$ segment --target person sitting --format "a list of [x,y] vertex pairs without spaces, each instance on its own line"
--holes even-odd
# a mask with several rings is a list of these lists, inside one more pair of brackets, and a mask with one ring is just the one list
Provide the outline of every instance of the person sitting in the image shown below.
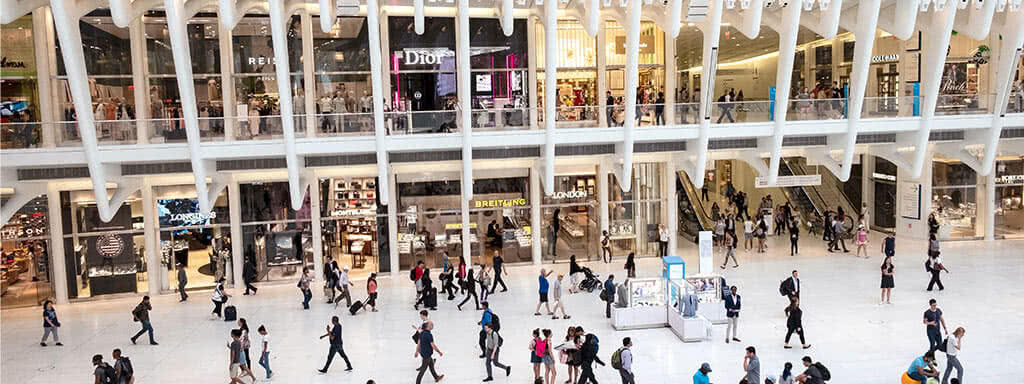
[[939,378],[938,370],[933,367],[933,364],[935,360],[934,351],[928,351],[922,356],[915,359],[911,364],[905,374],[905,376],[915,382],[925,384],[929,377]]

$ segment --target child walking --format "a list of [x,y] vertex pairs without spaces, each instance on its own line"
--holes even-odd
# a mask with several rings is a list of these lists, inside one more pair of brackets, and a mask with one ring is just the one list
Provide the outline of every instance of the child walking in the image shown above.
[[868,233],[866,229],[863,224],[858,225],[858,230],[856,234],[856,244],[857,246],[856,257],[860,257],[862,250],[864,254],[863,258],[869,258],[867,250],[868,238]]
[[269,358],[270,358],[269,339],[268,333],[264,325],[259,325],[258,332],[261,336],[261,347],[262,349],[261,356],[258,362],[265,370],[266,374],[266,379],[270,379],[273,375],[273,371],[270,367]]

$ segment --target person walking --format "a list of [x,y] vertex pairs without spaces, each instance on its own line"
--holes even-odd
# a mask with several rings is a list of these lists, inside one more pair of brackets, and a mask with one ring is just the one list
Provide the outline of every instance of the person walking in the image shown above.
[[794,256],[799,253],[798,240],[799,242],[800,232],[799,225],[795,218],[788,223],[790,223],[789,227],[791,246],[791,256]]
[[804,330],[802,326],[802,311],[799,306],[800,298],[795,296],[791,300],[791,304],[784,310],[787,317],[787,331],[784,348],[788,349],[792,348],[789,343],[790,338],[794,332],[797,333],[800,339],[803,349],[807,349],[811,347],[811,345],[806,343],[805,339]]
[[760,366],[758,356],[757,358],[755,347],[751,346],[746,347],[746,352],[743,364],[743,369],[745,373],[744,378],[739,382],[742,384],[760,384]]
[[693,384],[710,384],[709,378],[708,374],[713,372],[708,362],[704,362],[698,370],[693,376],[692,379]]
[[561,225],[560,220],[560,208],[555,208],[555,209],[552,215],[552,219],[550,227],[549,237],[549,241],[550,253],[553,259],[557,259],[557,245],[559,233]]
[[841,245],[844,253],[848,253],[849,251],[845,244],[845,239],[843,238],[843,234],[845,231],[843,225],[844,221],[844,217],[841,215],[837,215],[833,218],[832,227],[832,232],[833,234],[829,252],[835,252],[839,250]]
[[937,349],[942,341],[942,334],[940,334],[940,326],[943,333],[944,334],[948,335],[948,329],[945,323],[942,310],[937,307],[937,301],[934,299],[929,299],[929,308],[924,312],[923,319],[923,324],[926,325],[926,333],[929,343],[929,351],[933,351]]
[[602,259],[605,263],[609,263],[612,259],[611,246],[611,241],[610,236],[607,230],[603,230],[602,235],[601,241],[602,255]]
[[657,100],[656,98],[655,103],[655,125],[665,125],[664,113],[665,107],[665,103],[664,92],[658,92]]
[[368,296],[364,308],[370,308],[372,312],[378,312],[376,305],[376,301],[378,294],[377,273],[371,273],[367,281],[367,287],[366,287]]
[[180,298],[179,302],[185,302],[189,296],[186,292],[187,278],[187,274],[184,267],[183,263],[177,263],[177,273],[178,287]]
[[615,292],[614,275],[610,274],[604,283],[603,289],[601,293],[601,297],[606,303],[606,318],[611,318],[611,306],[614,300]]
[[462,306],[472,297],[475,304],[476,310],[480,310],[480,302],[477,295],[476,290],[477,283],[474,277],[474,273],[471,268],[468,272],[468,277],[465,284],[466,292],[464,300],[456,307],[461,311]]
[[299,281],[297,285],[301,292],[303,296],[303,300],[302,304],[305,311],[310,309],[309,303],[312,297],[312,292],[310,287],[312,279],[311,273],[308,267],[303,267],[302,274]]
[[955,369],[958,377],[955,380],[959,383],[963,383],[963,368],[958,358],[960,352],[962,347],[962,339],[965,333],[965,329],[962,327],[958,327],[954,332],[952,337],[946,339],[946,348],[945,352],[947,357],[947,363],[945,371],[942,378],[942,384],[948,384],[952,370]]
[[589,382],[596,384],[598,383],[593,371],[593,363],[596,362],[604,367],[605,363],[598,357],[598,342],[595,335],[591,334],[586,334],[584,343],[581,349],[582,366],[582,372],[578,381],[577,384],[585,384]]
[[101,384],[116,383],[117,377],[114,368],[102,361],[103,357],[99,354],[95,354],[92,359],[92,363],[94,367],[94,384]]
[[782,291],[791,299],[795,297],[800,297],[801,287],[798,270],[793,270],[790,277],[785,280],[782,284]]
[[721,269],[725,269],[726,265],[731,257],[734,263],[733,269],[739,267],[735,254],[735,250],[737,243],[737,241],[734,233],[729,232],[725,232],[725,237],[724,241],[726,248],[726,252]]
[[136,306],[132,312],[134,319],[142,324],[142,329],[131,338],[132,344],[136,344],[136,340],[143,334],[148,332],[149,341],[151,345],[159,345],[154,339],[154,331],[150,321],[150,317],[149,313],[152,309],[149,295],[143,297],[142,301]]
[[754,222],[747,216],[744,221],[744,242],[745,252],[749,252],[750,249],[754,248]]
[[481,327],[478,340],[478,343],[481,350],[481,354],[478,358],[486,358],[486,327],[490,324],[495,331],[500,331],[500,323],[494,321],[496,317],[490,309],[488,302],[483,302],[483,312],[481,316],[481,319],[478,323]]
[[718,119],[715,124],[720,124],[723,118],[728,117],[730,123],[736,123],[731,113],[732,106],[730,102],[731,101],[729,93],[725,93],[717,99],[717,103],[721,111]]
[[503,287],[501,292],[505,292],[508,290],[506,285],[502,278],[503,272],[506,276],[508,274],[507,270],[503,266],[504,261],[500,251],[496,251],[494,257],[493,257],[494,281],[493,285],[490,290],[490,293],[493,294],[499,284]]
[[622,342],[623,346],[619,351],[619,357],[620,365],[618,368],[622,384],[635,384],[635,376],[632,370],[633,357],[631,350],[632,345],[630,337],[625,337]]
[[740,342],[741,340],[737,338],[739,316],[741,308],[741,298],[738,294],[736,285],[730,288],[730,295],[726,296],[724,301],[727,312],[727,328],[725,342],[729,344],[730,340],[729,333],[732,332],[732,341]]
[[859,225],[856,233],[856,237],[855,242],[857,246],[856,257],[860,257],[862,250],[865,258],[869,258],[867,249],[868,239],[868,233],[866,229],[863,224]]
[[433,352],[437,352],[439,356],[443,356],[443,352],[437,347],[432,336],[433,322],[426,322],[420,331],[414,357],[421,357],[421,364],[417,371],[416,383],[420,384],[423,376],[428,369],[433,377],[435,382],[439,382],[444,379],[444,375],[438,375],[434,366],[435,361],[432,356]]
[[130,360],[127,356],[122,356],[122,352],[119,348],[115,348],[112,352],[112,358],[114,362],[113,366],[118,384],[134,384],[134,370]]
[[484,264],[480,264],[481,269],[477,276],[477,281],[480,285],[480,289],[479,296],[481,301],[487,301],[490,293],[490,289],[492,280],[490,271],[490,267]]
[[250,350],[251,343],[249,335],[250,331],[247,325],[247,322],[245,318],[240,318],[236,321],[239,327],[238,329],[241,333],[240,340],[242,347],[241,369],[243,373],[243,376],[248,375],[254,383],[256,379],[252,371],[251,357]]
[[611,91],[606,91],[606,118],[608,126],[612,127],[617,125],[614,118],[615,99],[612,95]]
[[941,272],[944,271],[949,274],[949,270],[944,266],[943,261],[938,251],[937,251],[929,255],[926,265],[926,270],[932,275],[927,287],[927,291],[932,291],[934,286],[938,285],[939,292],[945,289],[941,281]]
[[326,327],[327,333],[321,336],[320,339],[327,337],[329,337],[330,343],[330,347],[325,365],[322,369],[318,370],[321,373],[326,373],[332,361],[335,354],[340,355],[347,365],[345,371],[349,372],[353,370],[353,368],[343,348],[342,329],[338,316],[333,316],[331,320],[332,324]]
[[456,296],[455,294],[457,290],[454,283],[455,277],[455,269],[451,268],[444,272],[439,275],[439,279],[441,283],[442,287],[441,292],[447,294],[447,300],[452,301]]
[[343,297],[346,302],[346,307],[351,307],[351,298],[350,287],[355,285],[350,280],[348,272],[350,268],[346,265],[339,271],[337,279],[337,288],[340,292],[340,295],[335,298],[335,307],[337,307]]
[[881,293],[880,304],[891,304],[891,291],[894,286],[894,277],[893,270],[894,272],[893,256],[886,255],[884,260],[880,268],[881,270]]
[[414,304],[414,310],[419,310],[419,305],[422,304],[426,307],[430,308],[428,299],[431,295],[434,289],[431,277],[429,268],[424,269],[423,275],[420,279],[422,288],[422,292],[419,296],[419,298]]
[[570,282],[569,293],[575,293],[579,288],[579,280],[582,273],[583,275],[583,268],[577,263],[576,259],[576,255],[570,255],[569,270],[569,274]]
[[627,257],[624,267],[628,278],[635,278],[636,276],[635,254],[634,252],[630,252]]
[[558,274],[555,282],[553,283],[551,292],[554,299],[554,303],[552,313],[552,319],[558,319],[558,313],[560,309],[561,311],[563,320],[571,318],[565,311],[563,302],[562,297],[562,284],[563,276],[562,274]]
[[43,304],[43,314],[42,312],[44,333],[39,346],[45,347],[50,334],[52,334],[56,346],[63,346],[59,339],[59,335],[58,331],[60,324],[54,307],[52,301],[46,299]]
[[503,341],[499,334],[493,330],[492,324],[487,324],[484,328],[486,334],[485,343],[485,349],[484,353],[485,357],[485,367],[487,372],[487,376],[482,382],[488,382],[493,381],[492,370],[493,365],[506,371],[506,376],[510,375],[511,366],[500,363],[499,358],[499,351]]
[[231,332],[232,341],[228,345],[230,353],[229,354],[229,371],[231,382],[231,384],[244,384],[244,381],[241,380],[242,372],[241,366],[243,361],[242,350],[242,345],[240,340],[242,332],[238,329],[233,329]]
[[670,237],[670,233],[663,224],[658,224],[659,234],[659,239],[658,237],[659,245],[659,253],[662,258],[668,256],[668,249]]
[[224,287],[224,283],[225,279],[221,278],[217,283],[211,295],[211,300],[214,304],[214,308],[211,314],[218,319],[222,317],[222,308],[223,304],[227,302],[230,295],[225,292]]
[[270,357],[269,336],[265,326],[260,324],[258,331],[261,337],[260,343],[261,349],[261,355],[258,364],[264,368],[267,380],[271,379],[273,375],[273,372],[270,366]]
[[252,283],[256,281],[257,277],[257,273],[256,269],[255,264],[252,257],[247,257],[243,266],[243,280],[245,287],[245,291],[242,295],[249,295],[251,290],[253,295],[257,294],[257,289]]
[[330,293],[328,297],[327,303],[330,304],[334,303],[336,293],[336,289],[338,285],[338,279],[339,273],[337,264],[331,256],[327,256],[324,271],[325,287],[326,287],[325,291],[329,290]]
[[882,243],[882,251],[884,255],[888,257],[895,256],[895,232],[889,230],[886,237]]

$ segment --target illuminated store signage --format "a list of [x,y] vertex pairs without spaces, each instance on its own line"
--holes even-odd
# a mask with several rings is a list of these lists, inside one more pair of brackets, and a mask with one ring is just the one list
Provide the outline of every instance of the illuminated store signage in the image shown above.
[[272,57],[258,56],[256,57],[250,56],[247,61],[249,65],[272,65],[276,64],[276,58]]
[[587,197],[586,191],[578,190],[573,190],[571,191],[559,191],[554,193],[551,197],[553,199],[581,199]]
[[886,55],[879,55],[871,57],[871,63],[882,63],[895,62],[899,61],[899,54],[888,54]]
[[996,184],[1017,184],[1024,183],[1024,175],[1004,175],[996,178]]
[[525,198],[521,198],[519,199],[504,199],[482,200],[474,201],[474,208],[493,208],[516,207],[526,206],[527,203]]
[[878,173],[874,173],[872,174],[873,178],[878,179],[892,181],[896,181],[896,177],[895,175],[891,175]]
[[436,65],[441,63],[445,57],[455,57],[455,52],[447,48],[407,48],[395,53],[397,57],[404,58],[404,65]]

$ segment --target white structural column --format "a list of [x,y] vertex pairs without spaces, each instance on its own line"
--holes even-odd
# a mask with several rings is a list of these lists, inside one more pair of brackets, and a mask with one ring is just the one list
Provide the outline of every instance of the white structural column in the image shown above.
[[668,244],[669,256],[674,255],[677,249],[678,229],[678,211],[679,207],[676,181],[677,175],[676,169],[674,163],[670,161],[666,163],[664,168],[666,176],[665,181],[665,188],[667,197],[666,218],[667,224],[666,228],[670,235]]
[[[57,133],[60,128],[55,122],[55,114],[57,109],[54,103],[52,80],[51,76],[36,76],[38,93],[40,116],[36,116],[42,124],[40,130],[42,147],[51,148],[56,146]],[[48,31],[52,22],[52,17],[48,7],[42,7],[33,11],[32,19],[33,29],[33,42],[36,47],[49,47],[54,45],[48,45],[48,34],[41,31]],[[36,62],[37,73],[53,73],[47,71],[50,67],[50,49],[35,49],[34,58]]]
[[314,276],[323,276],[323,262],[324,264],[321,212],[321,195],[319,179],[309,175],[310,182],[309,187],[311,222],[312,242],[313,252]]
[[[160,294],[161,290],[165,286],[162,275],[167,276],[166,268],[161,268],[160,250],[158,238],[159,227],[152,225],[144,225],[144,234],[145,256],[147,265],[148,291],[150,296],[155,296]],[[144,178],[141,191],[142,197],[143,219],[145,224],[150,224],[155,221],[158,216],[156,209],[156,202],[153,191],[153,187],[148,178]]]
[[[664,32],[665,46],[664,58],[665,74],[665,86],[664,90],[665,96],[664,117],[666,125],[675,125],[677,77],[676,69],[675,46],[675,38],[671,36],[668,32]],[[677,3],[682,0],[676,0]]]
[[313,49],[313,33],[312,18],[309,10],[300,11],[302,43],[303,82],[302,88],[303,94],[303,106],[294,105],[295,108],[302,108],[302,116],[301,121],[305,124],[306,132],[306,137],[316,137],[319,132],[316,123],[315,77],[314,75],[315,67]]
[[544,192],[548,196],[554,193],[555,130],[556,126],[556,97],[558,57],[557,46],[558,42],[557,33],[557,1],[549,0],[544,3],[544,10],[543,14],[545,56],[544,107],[545,139],[543,152],[544,160],[543,178]]
[[536,165],[530,169],[530,182],[529,187],[531,210],[531,224],[532,260],[534,264],[540,264],[542,261],[542,221],[542,211],[541,207],[542,203],[542,196],[539,176]]
[[392,196],[396,196],[393,202],[387,205],[388,235],[390,271],[392,278],[398,278],[399,274],[400,266],[398,243],[398,201],[396,193],[396,188],[397,181],[393,174],[379,176],[378,180],[383,184],[377,188],[382,191],[386,188]]
[[598,163],[597,170],[599,216],[600,219],[599,226],[601,232],[608,230],[609,226],[609,181],[608,176],[609,170],[605,160],[603,159]]
[[304,195],[304,186],[300,179],[299,171],[300,163],[296,147],[293,106],[290,77],[289,58],[287,46],[287,33],[286,24],[291,16],[284,7],[284,0],[269,0],[269,9],[273,48],[275,59],[274,64],[277,80],[282,127],[290,195],[292,209],[298,210],[302,206]]
[[599,110],[598,115],[599,127],[607,127],[613,125],[608,120],[608,108],[613,107],[607,105],[607,92],[608,88],[607,79],[607,30],[605,20],[600,20],[596,41],[597,81],[597,98]]
[[623,142],[616,144],[616,153],[622,166],[614,168],[621,188],[625,192],[629,192],[631,188],[634,139],[634,134],[637,116],[636,104],[639,70],[639,54],[641,23],[641,5],[643,0],[629,0],[629,7],[626,11],[627,21],[625,27],[626,38],[625,95],[625,120],[623,126]]
[[134,87],[134,98],[137,140],[137,144],[148,144],[150,140],[149,121],[152,117],[150,113],[149,85],[147,77],[148,71],[148,64],[145,29],[144,16],[133,20],[129,26],[129,34],[131,50],[132,83]]
[[538,120],[537,73],[537,67],[536,30],[537,18],[530,15],[527,19],[528,65],[528,77],[527,81],[528,85],[529,128],[530,130],[538,129]]
[[[373,108],[376,156],[378,171],[378,180],[386,184],[378,187],[380,194],[378,198],[382,204],[389,205],[389,213],[394,189],[391,185],[393,180],[389,176],[389,161],[386,149],[387,132],[384,127],[384,115],[383,115],[385,92],[382,86],[381,55],[370,54],[372,102]],[[367,16],[369,52],[381,52],[381,34],[381,25],[387,25],[379,22],[379,12],[377,0],[367,0]],[[397,256],[392,265],[392,271],[398,272]],[[395,252],[396,243],[392,243],[390,248]]]
[[422,35],[425,29],[424,0],[414,0],[414,30],[417,35]]
[[937,104],[940,87],[957,7],[953,6],[947,6],[942,10],[932,10],[929,16],[925,18],[923,27],[926,32],[922,34],[923,44],[923,56],[921,83],[921,106],[920,127],[913,138],[911,143],[914,147],[912,166],[910,170],[912,179],[916,179],[921,177],[924,166],[931,161],[926,149]]
[[[461,215],[461,233],[462,255],[469,265],[473,264],[471,257],[472,244],[471,237],[469,205],[469,200],[464,199],[460,199],[461,203],[460,205]],[[462,184],[462,188],[466,188],[466,184]]]
[[99,153],[95,123],[92,111],[92,101],[89,86],[79,24],[80,17],[89,11],[78,8],[73,0],[50,0],[56,34],[61,44],[61,52],[66,71],[68,83],[77,117],[77,121],[85,158],[88,166],[94,194],[100,219],[104,222],[110,221],[115,213],[111,206],[119,206],[127,196],[122,196],[111,203],[106,186],[106,171]]
[[[53,282],[57,304],[68,304],[68,293],[67,284],[68,284],[64,245],[63,230],[63,215],[59,214],[53,214],[47,216],[49,228],[48,229],[51,239],[49,245],[50,260],[52,267],[51,281]],[[47,186],[47,200],[48,212],[58,213],[62,212],[61,207],[60,191],[57,186],[52,183]]]
[[459,119],[460,130],[462,135],[462,199],[467,201],[473,199],[473,181],[472,146],[473,142],[472,127],[472,107],[470,62],[471,56],[470,46],[469,7],[470,0],[458,0],[458,5],[456,31],[457,91],[460,107],[457,115]]
[[218,43],[220,57],[222,98],[224,127],[224,141],[235,141],[237,122],[235,116],[236,110],[234,76],[234,51],[232,43],[232,28],[226,25],[221,12],[218,12]]
[[837,177],[842,181],[847,181],[851,174],[862,109],[868,77],[879,14],[881,0],[861,0],[858,5],[854,34],[856,42],[854,48],[854,58],[851,71],[848,99],[848,131],[843,140],[843,156],[841,169]]
[[723,8],[723,0],[713,0],[708,3],[710,9],[708,15],[701,27],[703,34],[701,90],[699,112],[699,124],[697,141],[692,146],[688,144],[687,149],[696,152],[696,158],[693,163],[692,173],[688,168],[687,172],[695,188],[702,188],[704,181],[704,176],[707,165],[707,157],[711,119],[711,110],[714,100],[714,80],[716,75]]
[[781,157],[781,153],[785,130],[786,114],[789,109],[789,100],[797,38],[800,26],[801,6],[794,1],[783,7],[782,23],[776,28],[779,35],[779,49],[774,106],[774,116],[773,133],[768,144],[771,153],[768,172],[765,176],[769,185],[774,185],[777,180]]
[[984,177],[985,191],[984,196],[986,200],[984,202],[985,213],[984,220],[984,240],[994,240],[995,207],[999,202],[996,196],[996,179],[994,174],[990,174]]
[[[383,97],[385,103],[391,103],[391,107],[395,107],[392,99],[391,90],[391,65],[392,67],[391,55],[389,51],[389,33],[388,28],[378,28],[378,44],[381,48],[371,52],[380,52],[380,56],[385,59],[383,65],[378,66],[381,70],[381,86],[384,91],[381,95],[374,94],[375,97]],[[381,26],[389,26],[389,17],[387,11],[378,11],[377,14],[379,14],[378,21]],[[394,129],[395,127],[389,125],[388,129]],[[395,124],[392,120],[391,124]]]
[[982,169],[978,171],[980,175],[991,175],[997,153],[999,141],[1004,122],[1006,109],[1010,92],[1010,85],[1014,75],[1017,71],[1017,66],[1021,56],[1024,45],[1024,9],[1014,12],[1005,12],[1005,23],[998,30],[1002,40],[999,46],[998,67],[996,71],[996,99],[994,103],[992,126],[984,139],[985,143],[984,155],[982,161]]
[[244,258],[244,240],[241,222],[241,215],[240,192],[239,184],[236,180],[232,180],[228,185],[229,214],[230,232],[232,248],[231,253],[232,278],[229,279],[233,284],[236,294],[240,294],[244,290],[244,285],[240,280],[243,272]]

